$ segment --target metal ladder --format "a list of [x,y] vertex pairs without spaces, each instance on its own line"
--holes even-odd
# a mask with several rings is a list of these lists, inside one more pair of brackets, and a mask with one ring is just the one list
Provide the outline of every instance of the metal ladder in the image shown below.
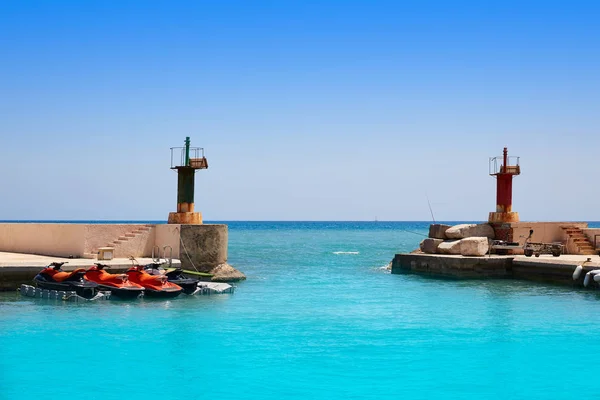
[[[172,256],[173,250],[171,246],[167,245],[163,246],[162,251],[162,259],[160,254],[161,250],[159,245],[154,245],[152,251],[152,259],[154,263],[161,264],[168,261],[168,267],[170,268],[172,265]],[[169,250],[168,257],[167,259],[167,249]]]

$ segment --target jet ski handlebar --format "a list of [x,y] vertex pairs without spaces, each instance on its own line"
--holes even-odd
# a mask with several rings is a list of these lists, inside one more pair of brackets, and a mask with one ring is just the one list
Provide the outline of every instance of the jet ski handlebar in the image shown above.
[[53,263],[49,264],[49,267],[53,267],[55,269],[59,269],[65,264],[69,262],[51,262]]

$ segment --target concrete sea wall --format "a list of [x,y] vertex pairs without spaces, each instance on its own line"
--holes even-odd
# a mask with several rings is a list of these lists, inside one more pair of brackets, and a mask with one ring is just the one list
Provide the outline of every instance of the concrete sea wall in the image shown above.
[[529,234],[529,232],[532,228],[534,232],[531,238],[531,242],[542,242],[546,243],[559,242],[564,242],[566,239],[566,235],[563,227],[576,227],[582,229],[587,228],[588,223],[584,222],[519,222],[510,224],[513,230],[513,240],[522,242]]
[[207,272],[219,265],[226,263],[228,258],[228,232],[227,225],[180,225],[180,231],[181,243],[179,247],[180,258],[184,269],[193,269],[194,266],[201,271]]
[[[416,274],[429,276],[462,279],[487,279],[502,278],[527,280],[564,285],[574,287],[583,287],[586,273],[600,268],[600,256],[564,255],[557,257],[548,256],[528,257],[520,255],[502,256],[467,257],[459,255],[446,255],[413,253],[411,254],[396,254],[392,262],[391,274]],[[600,283],[590,279],[588,283],[588,288],[600,288]],[[574,280],[574,272],[579,265],[583,268],[578,277]]]
[[466,257],[458,255],[416,254],[397,254],[392,261],[392,274],[410,273],[414,273],[439,277],[454,278],[505,278],[511,276],[511,257]]
[[[577,254],[578,250],[569,240],[568,236],[563,228],[568,227],[574,227],[582,229],[587,228],[588,224],[584,222],[520,222],[511,224],[513,239],[516,242],[523,243],[525,238],[529,235],[530,230],[533,230],[534,232],[530,240],[532,242],[555,243],[560,243],[564,244],[566,253],[571,254]],[[523,250],[516,250],[513,254],[523,254]]]
[[0,223],[0,251],[19,253],[47,255],[61,257],[67,257],[70,255],[82,257],[85,249],[85,224],[54,224],[32,223]]
[[0,251],[5,252],[31,254],[69,258],[95,258],[99,247],[114,247],[114,257],[151,257],[154,246],[160,247],[160,255],[169,255],[172,248],[172,258],[182,259],[182,266],[186,269],[193,269],[194,266],[200,270],[207,272],[227,262],[228,246],[228,225],[216,224],[189,225],[167,224],[148,225],[144,224],[87,224],[65,223],[0,223]]

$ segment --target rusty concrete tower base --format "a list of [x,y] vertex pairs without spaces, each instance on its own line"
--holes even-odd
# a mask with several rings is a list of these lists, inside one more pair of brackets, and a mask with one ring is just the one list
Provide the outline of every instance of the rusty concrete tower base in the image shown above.
[[202,218],[202,214],[199,212],[186,212],[182,213],[176,212],[170,212],[168,219],[168,224],[203,224]]
[[502,223],[519,222],[519,216],[518,212],[490,212],[488,222],[491,223]]
[[[195,172],[199,169],[205,169],[209,167],[202,148],[190,148],[190,140],[187,136],[185,142],[185,147],[179,148],[171,148],[171,169],[176,170],[178,175],[177,212],[173,212],[169,213],[168,224],[202,224],[202,213],[194,211]],[[174,157],[174,153],[179,153],[179,157]],[[189,155],[192,151],[192,156]]]
[[[497,190],[496,211],[489,213],[488,223],[504,223],[519,222],[519,217],[518,213],[512,211],[512,184],[513,176],[520,175],[519,157],[513,157],[509,158],[506,146],[503,151],[503,156],[490,158],[489,171],[490,175],[496,177],[497,183]],[[498,165],[499,161],[502,164]]]

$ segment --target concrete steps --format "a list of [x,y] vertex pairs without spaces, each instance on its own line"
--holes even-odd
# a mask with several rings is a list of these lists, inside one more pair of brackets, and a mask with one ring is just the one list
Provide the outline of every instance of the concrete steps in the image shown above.
[[[155,225],[147,225],[149,224],[137,227],[130,232],[125,233],[103,247],[112,247],[116,249],[120,245],[139,236],[140,235],[148,233]],[[83,257],[90,258],[95,258],[97,254],[98,250],[95,248],[95,252],[89,253],[85,253]]]
[[583,232],[580,228],[572,227],[561,227],[564,231],[568,238],[566,243],[570,242],[574,244],[577,248],[577,254],[588,255],[594,255],[598,253],[594,246],[588,238]]

